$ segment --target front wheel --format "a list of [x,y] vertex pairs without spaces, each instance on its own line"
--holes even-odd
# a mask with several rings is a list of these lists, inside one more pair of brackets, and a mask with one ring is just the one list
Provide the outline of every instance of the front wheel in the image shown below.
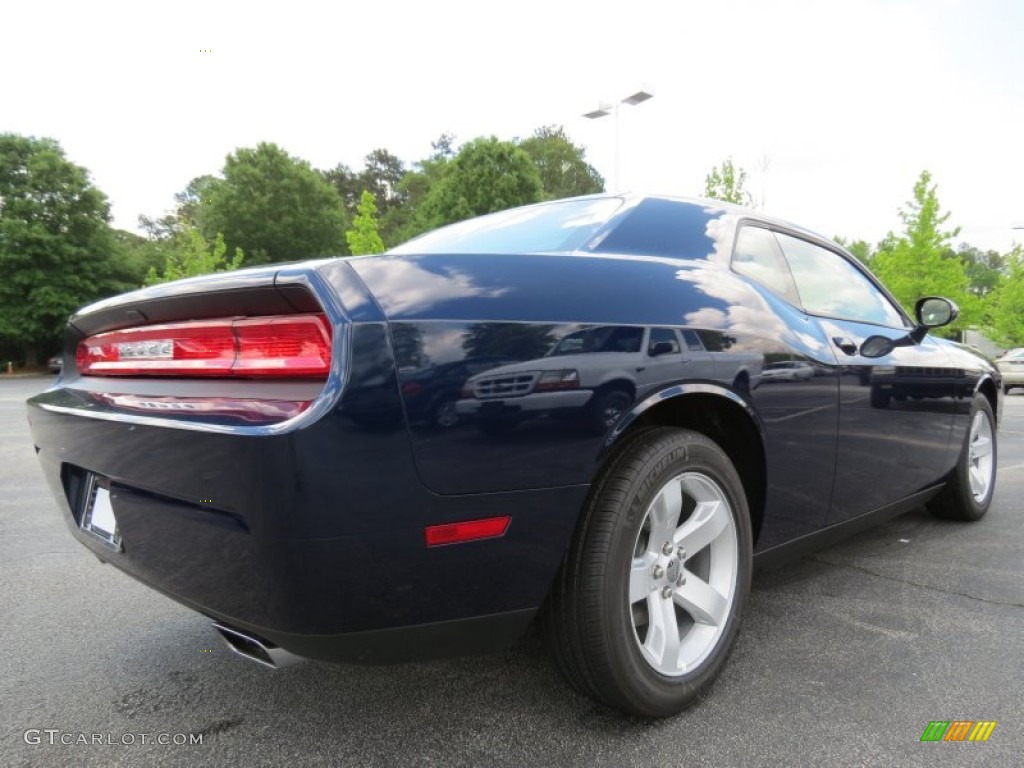
[[957,463],[945,488],[928,505],[931,512],[939,517],[955,520],[974,521],[981,519],[990,507],[995,487],[997,466],[997,433],[995,420],[990,403],[984,395],[977,394],[972,404],[968,432]]
[[718,675],[735,641],[750,584],[752,537],[749,512],[742,484],[728,456],[708,437],[688,430],[658,428],[638,433],[605,471],[585,509],[578,534],[545,607],[544,622],[547,639],[560,670],[580,692],[631,715],[656,718],[673,714],[698,701]]

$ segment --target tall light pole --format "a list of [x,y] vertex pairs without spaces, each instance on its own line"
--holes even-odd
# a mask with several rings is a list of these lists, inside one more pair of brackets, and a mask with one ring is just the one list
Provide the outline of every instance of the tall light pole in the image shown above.
[[590,119],[597,119],[612,114],[614,118],[614,164],[613,191],[618,191],[619,183],[620,160],[619,135],[619,107],[624,104],[635,106],[653,97],[652,93],[645,89],[641,89],[615,103],[601,103],[597,109],[584,114],[583,117]]

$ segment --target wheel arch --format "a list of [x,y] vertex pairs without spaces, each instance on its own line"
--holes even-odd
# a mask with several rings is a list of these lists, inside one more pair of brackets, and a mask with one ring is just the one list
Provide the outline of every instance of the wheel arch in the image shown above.
[[996,418],[997,426],[1001,419],[1000,398],[1000,387],[997,387],[993,379],[989,376],[984,376],[978,383],[975,389],[975,393],[984,395],[988,401]]
[[636,394],[636,384],[626,376],[617,372],[616,374],[606,378],[594,387],[594,392],[601,392],[613,389],[619,389],[628,393],[632,399]]
[[606,440],[598,457],[595,478],[638,431],[651,427],[668,426],[689,429],[703,434],[718,444],[730,458],[741,478],[749,505],[754,543],[756,544],[763,520],[766,491],[765,431],[763,423],[751,404],[737,393],[723,387],[704,383],[677,385],[649,396],[633,406]]

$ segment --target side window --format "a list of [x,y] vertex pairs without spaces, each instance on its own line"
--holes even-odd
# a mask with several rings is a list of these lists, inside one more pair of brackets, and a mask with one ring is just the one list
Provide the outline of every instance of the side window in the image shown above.
[[620,352],[633,353],[640,352],[643,334],[643,328],[639,327],[622,326],[613,328],[598,351],[605,352]]
[[650,334],[648,349],[648,355],[653,356],[656,345],[660,343],[667,343],[671,345],[671,351],[661,353],[664,354],[680,354],[680,347],[677,336],[674,330],[667,328],[652,328]]
[[683,330],[683,335],[686,346],[689,351],[704,351],[704,346],[699,335],[695,331],[687,330]]
[[899,328],[906,326],[903,316],[866,276],[839,254],[806,241],[777,232],[778,241],[786,257],[804,309],[811,314]]
[[783,255],[773,233],[761,227],[747,226],[741,229],[737,237],[732,260],[732,268],[737,272],[747,276],[793,303],[798,305],[799,297]]

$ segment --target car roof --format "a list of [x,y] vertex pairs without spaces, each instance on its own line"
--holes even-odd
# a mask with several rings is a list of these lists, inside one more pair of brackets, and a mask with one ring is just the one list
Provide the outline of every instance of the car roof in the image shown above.
[[[600,193],[568,199],[594,199],[617,198],[623,199],[629,208],[645,200],[661,200],[694,205],[706,209],[714,210],[740,218],[758,221],[779,229],[787,229],[816,239],[834,242],[830,237],[782,218],[766,214],[762,211],[715,199],[669,194],[633,191],[620,193]],[[551,203],[564,202],[562,201],[548,201]],[[540,203],[535,205],[544,205],[549,203]]]

